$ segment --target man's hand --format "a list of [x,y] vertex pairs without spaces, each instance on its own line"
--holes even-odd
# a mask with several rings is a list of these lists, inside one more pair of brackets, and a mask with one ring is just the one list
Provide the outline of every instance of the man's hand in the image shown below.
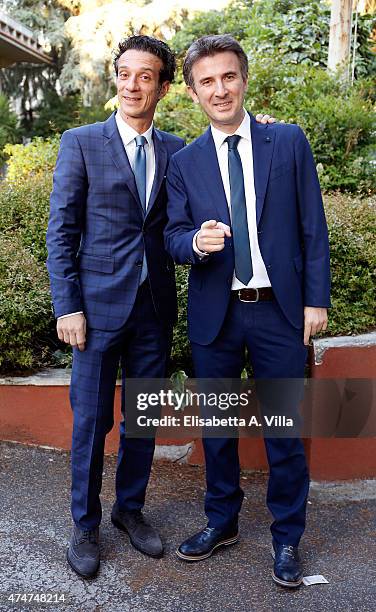
[[80,313],[58,319],[57,324],[57,332],[58,338],[73,347],[77,347],[81,351],[85,351],[86,329],[86,320],[83,314]]
[[[264,114],[260,113],[256,115],[255,118],[258,123],[266,124],[267,123],[272,124],[278,121],[273,117],[267,114]],[[284,121],[280,121],[280,123],[284,123]]]
[[310,307],[308,306],[304,308],[304,344],[308,346],[310,337],[316,334],[321,331],[325,331],[327,328],[328,317],[327,316],[327,309],[319,307]]
[[203,252],[210,253],[223,250],[225,241],[225,236],[231,237],[231,234],[229,226],[221,222],[217,222],[216,220],[210,220],[204,222],[201,226],[201,228],[196,237],[196,243],[199,250]]

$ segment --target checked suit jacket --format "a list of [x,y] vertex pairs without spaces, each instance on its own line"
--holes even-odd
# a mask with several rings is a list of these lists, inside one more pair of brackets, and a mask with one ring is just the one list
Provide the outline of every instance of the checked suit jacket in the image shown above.
[[152,297],[158,317],[168,326],[176,321],[176,292],[173,260],[164,249],[163,232],[166,222],[166,171],[170,156],[184,146],[184,141],[176,136],[154,129],[153,135],[156,163],[155,176],[146,214],[138,196],[135,179],[116,125],[115,112],[108,120],[68,130],[62,136],[55,171],[47,236],[48,258],[47,262],[55,317],[83,310],[89,327],[107,331],[119,329],[125,324],[135,301],[142,268],[143,255],[145,250]]

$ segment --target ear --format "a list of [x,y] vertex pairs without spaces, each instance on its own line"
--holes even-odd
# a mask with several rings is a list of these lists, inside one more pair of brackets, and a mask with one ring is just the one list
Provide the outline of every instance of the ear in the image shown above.
[[195,104],[199,104],[199,99],[196,93],[192,87],[187,85],[186,90],[188,94],[191,98]]
[[167,92],[168,93],[171,83],[168,81],[166,81],[161,84],[159,93],[158,98],[159,100],[166,96]]

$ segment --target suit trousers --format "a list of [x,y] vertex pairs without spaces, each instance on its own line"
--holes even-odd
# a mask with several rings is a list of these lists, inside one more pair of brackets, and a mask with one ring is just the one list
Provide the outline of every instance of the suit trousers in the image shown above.
[[71,509],[74,522],[80,529],[93,529],[100,524],[102,513],[100,500],[105,442],[106,434],[112,429],[114,421],[113,414],[114,397],[117,374],[120,362],[122,367],[122,421],[120,427],[120,440],[116,476],[116,496],[120,509],[125,511],[139,509],[143,506],[153,458],[155,443],[154,438],[127,438],[125,424],[127,411],[136,410],[136,406],[126,406],[126,378],[162,378],[166,376],[171,345],[172,329],[163,325],[158,319],[154,308],[148,280],[139,287],[133,308],[127,321],[121,329],[112,332],[88,328],[85,352],[74,349],[70,395],[74,419],[73,428],[71,460],[72,472],[72,500]]
[[[284,316],[276,301],[262,301],[255,303],[245,303],[232,296],[220,333],[210,345],[191,344],[196,378],[239,378],[245,362],[245,348],[248,352],[256,381],[262,379],[303,378],[307,352],[303,342],[303,329],[295,329]],[[303,444],[300,438],[283,438],[265,437],[264,441],[269,465],[269,479],[267,493],[267,505],[274,519],[270,529],[276,542],[297,545],[304,531],[307,498],[309,486],[309,477]],[[239,485],[238,437],[224,438],[203,437],[203,444],[205,453],[207,490],[205,500],[205,511],[211,527],[223,529],[236,525],[244,494]]]

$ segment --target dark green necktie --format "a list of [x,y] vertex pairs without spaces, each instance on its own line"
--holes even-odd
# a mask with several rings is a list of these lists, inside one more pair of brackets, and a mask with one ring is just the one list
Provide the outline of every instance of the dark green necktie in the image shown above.
[[226,138],[228,145],[228,165],[229,173],[232,228],[235,262],[235,275],[237,279],[245,285],[247,285],[252,277],[253,273],[248,226],[243,172],[241,159],[237,147],[240,139],[240,135],[233,135]]

